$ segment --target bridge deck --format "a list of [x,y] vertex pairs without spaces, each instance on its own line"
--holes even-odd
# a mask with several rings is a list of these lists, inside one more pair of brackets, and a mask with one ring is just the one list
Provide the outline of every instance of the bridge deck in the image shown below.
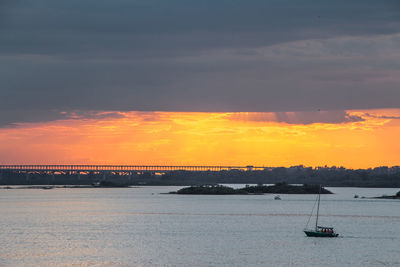
[[84,172],[97,171],[104,171],[127,172],[131,171],[144,172],[157,172],[180,171],[178,170],[187,171],[217,171],[238,169],[239,170],[262,170],[267,169],[266,167],[252,166],[193,166],[155,165],[0,165],[0,170],[28,171],[56,171],[54,172],[61,171],[80,171]]

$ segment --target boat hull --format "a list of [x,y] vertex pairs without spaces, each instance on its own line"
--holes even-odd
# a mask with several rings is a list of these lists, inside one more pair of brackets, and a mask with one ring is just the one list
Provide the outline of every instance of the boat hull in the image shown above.
[[339,235],[336,233],[330,233],[314,231],[309,231],[305,230],[304,233],[309,237],[336,237]]

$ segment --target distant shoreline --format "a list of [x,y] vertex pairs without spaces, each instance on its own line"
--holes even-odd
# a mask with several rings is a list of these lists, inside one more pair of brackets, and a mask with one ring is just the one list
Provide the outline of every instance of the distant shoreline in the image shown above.
[[392,195],[388,196],[389,195],[385,195],[378,197],[372,197],[375,199],[400,199],[400,190],[396,195]]
[[40,189],[47,190],[59,188],[139,188],[139,186],[104,186],[84,185],[11,185],[9,186],[0,186],[0,191],[1,189],[5,190],[22,189]]
[[[5,189],[5,190],[10,189],[42,189],[65,188],[136,188],[152,186],[166,186],[164,187],[173,186],[192,186],[188,184],[179,184],[151,183],[147,184],[141,183],[139,184],[120,185],[110,186],[97,186],[88,184],[76,185],[64,184],[66,185],[54,185],[48,184],[50,185],[38,184],[34,185],[30,184],[20,184],[0,185],[0,190]],[[351,188],[400,188],[396,186],[377,187],[365,186],[338,186],[336,185],[332,186],[328,185],[323,185],[324,187]],[[394,196],[380,196],[379,198],[388,198]],[[245,183],[228,183],[233,184],[243,185]]]
[[[175,192],[169,192],[159,193],[166,195],[171,194],[180,195],[178,194],[189,195],[252,195],[275,194],[317,194],[316,190],[312,190],[307,192],[293,191],[289,192],[287,188],[304,188],[304,185],[300,186],[286,185],[281,188],[277,188],[276,185],[264,186],[247,186],[243,188],[234,189],[226,186],[216,185],[210,186],[210,185],[201,186],[197,186],[185,187]],[[171,186],[169,185],[128,185],[130,186],[120,185],[105,186],[95,185],[7,185],[3,186],[0,186],[0,190],[17,190],[26,189],[24,190],[35,189],[47,190],[56,189],[87,189],[124,188],[141,188],[149,186]],[[361,197],[364,199],[377,199],[400,200],[400,191],[394,195],[384,195],[376,197]],[[333,193],[323,188],[324,194],[333,194]],[[201,192],[196,192],[196,188],[206,188]],[[216,188],[218,190],[213,192],[212,188]],[[182,185],[174,185],[178,187]],[[386,188],[392,188],[391,186]],[[225,189],[228,189],[228,193]],[[272,188],[276,189],[271,190]]]
[[262,169],[253,169],[250,165],[247,170],[239,169],[193,171],[187,170],[165,170],[161,171],[153,170],[143,170],[139,171],[131,170],[123,170],[117,169],[113,170],[59,171],[51,169],[37,170],[29,170],[21,171],[4,169],[0,170],[0,186],[13,186],[17,185],[34,186],[38,185],[49,186],[57,186],[72,185],[87,186],[104,181],[109,182],[123,186],[142,186],[146,185],[153,186],[187,186],[207,184],[274,184],[284,182],[290,184],[319,184],[326,187],[354,187],[377,188],[400,188],[400,166],[386,167],[379,167],[372,169],[359,169],[355,170],[338,167],[329,167],[313,168],[300,165],[289,167],[270,167]]

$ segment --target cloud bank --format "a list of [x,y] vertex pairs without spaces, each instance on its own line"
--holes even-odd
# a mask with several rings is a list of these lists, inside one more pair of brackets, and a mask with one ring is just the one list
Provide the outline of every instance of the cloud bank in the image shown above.
[[344,1],[288,0],[213,1],[155,0],[75,1],[22,0],[18,1],[1,1],[0,9],[0,125],[24,121],[43,121],[63,117],[60,111],[72,112],[78,110],[88,113],[96,111],[196,111],[219,112],[286,112],[290,111],[305,112],[320,110],[339,110],[399,107],[400,91],[398,87],[400,80],[400,7],[397,0]]

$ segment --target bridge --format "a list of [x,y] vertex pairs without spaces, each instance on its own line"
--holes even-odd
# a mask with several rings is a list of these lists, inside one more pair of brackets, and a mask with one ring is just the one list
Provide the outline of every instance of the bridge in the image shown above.
[[[54,181],[58,177],[75,177],[79,180],[84,177],[92,177],[94,176],[104,180],[108,177],[115,175],[125,177],[130,181],[133,176],[137,178],[144,174],[150,174],[154,176],[175,172],[183,171],[192,172],[202,172],[206,173],[215,172],[235,170],[241,171],[270,170],[271,168],[252,166],[200,166],[190,165],[192,166],[183,165],[179,166],[175,165],[64,165],[47,165],[38,164],[34,165],[0,165],[0,181],[11,173],[25,175],[26,182],[35,176],[49,177]],[[144,176],[146,180],[149,176]]]
[[0,165],[0,170],[10,171],[31,172],[41,172],[45,173],[54,172],[75,172],[73,173],[82,172],[114,172],[118,173],[127,172],[160,172],[162,173],[174,171],[194,171],[198,172],[213,171],[219,171],[240,170],[244,171],[263,170],[269,169],[271,168],[256,166],[194,166],[196,165],[188,166],[184,165],[180,166],[172,165],[45,165],[39,164],[41,165]]

